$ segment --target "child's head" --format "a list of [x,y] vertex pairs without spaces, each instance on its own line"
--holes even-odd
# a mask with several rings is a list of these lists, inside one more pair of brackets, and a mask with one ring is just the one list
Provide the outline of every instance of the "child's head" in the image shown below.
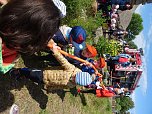
[[97,51],[95,47],[90,45],[86,44],[86,48],[82,51],[82,55],[87,58],[91,58],[96,56],[97,55]]
[[128,2],[127,2],[125,6],[126,6],[127,10],[129,10],[133,8],[131,4]]
[[116,22],[117,22],[115,18],[112,18],[111,20],[111,24],[116,24]]
[[114,9],[118,9],[119,7],[118,3],[117,5],[113,5],[112,8]]
[[116,24],[112,24],[110,25],[112,30],[115,30],[116,28]]
[[101,57],[99,59],[94,61],[93,64],[97,69],[103,68],[105,65],[105,59]]
[[60,22],[60,14],[59,10],[54,4],[51,0],[13,0],[9,2],[3,7],[3,8],[0,14],[0,31],[3,35],[2,38],[8,48],[14,49],[20,52],[26,53],[27,52],[33,53],[42,49],[45,48],[49,40],[55,33],[58,30]]
[[75,26],[73,27],[72,28],[72,29],[70,33],[70,41],[74,46],[75,47],[79,49],[83,49],[85,47],[86,35],[86,31],[80,26]]

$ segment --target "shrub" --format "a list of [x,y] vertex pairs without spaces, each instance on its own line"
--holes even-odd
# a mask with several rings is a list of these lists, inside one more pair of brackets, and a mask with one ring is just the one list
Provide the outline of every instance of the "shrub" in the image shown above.
[[92,12],[92,4],[94,0],[74,0],[76,1],[72,0],[63,0],[67,7],[67,16],[62,20],[62,24],[65,24],[71,27],[76,26],[81,26],[86,30],[88,37],[89,38],[93,37],[94,33],[99,26],[101,26],[104,20],[101,17],[101,13],[103,12],[98,12],[95,17],[93,16],[91,12]]
[[100,37],[99,41],[98,42],[96,47],[98,51],[98,52],[100,55],[105,54],[103,53],[110,54],[112,56],[116,56],[122,49],[122,47],[120,46],[118,41],[114,40],[109,40],[103,37]]

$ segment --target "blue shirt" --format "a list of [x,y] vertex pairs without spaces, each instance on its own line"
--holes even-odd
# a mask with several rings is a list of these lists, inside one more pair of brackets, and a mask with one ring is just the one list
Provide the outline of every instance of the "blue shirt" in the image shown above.
[[53,37],[54,42],[58,44],[59,45],[68,45],[68,41],[66,41],[61,31],[60,32],[60,28],[55,34]]
[[56,43],[59,45],[63,45],[64,46],[69,44],[70,34],[70,33],[72,29],[72,28],[65,26],[61,26],[59,30],[54,34],[53,39],[55,42]]
[[[85,66],[87,65],[82,65],[81,69],[83,72],[87,72],[91,75],[95,73],[95,70],[91,67]],[[95,61],[93,59],[89,59],[88,62],[93,63]]]

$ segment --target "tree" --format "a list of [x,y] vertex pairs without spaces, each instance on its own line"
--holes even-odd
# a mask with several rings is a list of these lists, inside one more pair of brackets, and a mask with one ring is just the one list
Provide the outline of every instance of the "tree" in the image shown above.
[[129,114],[129,112],[127,112],[128,110],[133,108],[134,107],[134,103],[130,97],[126,96],[121,96],[123,97],[116,98],[116,105],[115,109],[121,114]]
[[127,31],[130,31],[129,36],[130,37],[125,39],[128,41],[130,41],[136,38],[134,37],[137,35],[139,35],[139,34],[143,29],[143,23],[142,25],[143,20],[140,14],[134,13],[133,13],[131,21],[128,27],[127,26]]
[[118,111],[122,110],[121,109],[121,105],[117,104],[116,105],[115,109]]
[[137,49],[138,48],[136,44],[132,41],[129,41],[128,43],[130,47],[130,48],[135,49]]
[[119,111],[123,113],[129,110],[130,109],[134,108],[134,101],[133,103],[132,98],[128,97],[124,97],[126,96],[122,97],[121,96],[119,105],[121,105],[121,110]]

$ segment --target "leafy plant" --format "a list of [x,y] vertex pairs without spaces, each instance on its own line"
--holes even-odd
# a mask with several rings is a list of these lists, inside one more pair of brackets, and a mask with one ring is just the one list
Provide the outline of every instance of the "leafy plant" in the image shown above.
[[76,26],[81,26],[86,30],[88,37],[89,38],[93,37],[94,33],[99,26],[101,26],[104,20],[104,19],[101,18],[101,13],[103,12],[98,12],[95,17],[93,16],[91,12],[92,12],[92,4],[94,0],[75,0],[77,1],[71,0],[63,0],[67,7],[67,16],[62,20],[62,24],[65,24],[71,27]]
[[122,49],[121,45],[119,45],[119,42],[115,40],[109,40],[103,37],[100,37],[99,41],[98,41],[97,45],[96,49],[97,48],[99,54],[101,55],[106,53],[107,54],[111,54],[109,55],[114,56],[118,54]]

